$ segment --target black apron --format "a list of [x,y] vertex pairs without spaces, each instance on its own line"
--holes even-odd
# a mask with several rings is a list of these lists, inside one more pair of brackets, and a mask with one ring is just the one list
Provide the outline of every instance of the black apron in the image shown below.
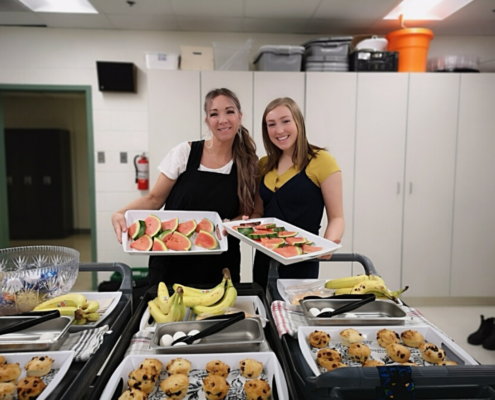
[[[239,201],[237,191],[238,184],[237,175],[237,167],[233,163],[230,175],[198,170],[202,157],[204,141],[191,142],[191,150],[186,169],[178,178],[166,201],[165,210],[213,211],[218,213],[222,219],[232,219],[239,214]],[[221,281],[223,268],[229,268],[233,282],[240,282],[240,251],[239,240],[230,235],[228,237],[228,251],[217,255],[149,256],[149,267],[150,287],[161,282],[171,285],[175,283],[188,284],[215,284]]]
[[[319,230],[324,208],[324,201],[321,189],[306,175],[306,168],[294,176],[277,190],[273,192],[264,184],[264,176],[260,183],[259,193],[264,205],[264,217],[270,217],[277,218],[317,235]],[[312,260],[289,265],[280,265],[278,270],[280,278],[285,279],[290,278],[299,279],[317,278],[319,271],[319,262]],[[253,280],[266,289],[267,285],[270,257],[259,251],[256,251],[253,272]]]

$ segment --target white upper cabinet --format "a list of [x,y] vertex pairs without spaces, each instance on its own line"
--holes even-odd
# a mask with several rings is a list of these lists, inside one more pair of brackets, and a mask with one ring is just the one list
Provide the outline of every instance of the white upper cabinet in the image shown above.
[[494,296],[495,270],[495,151],[495,74],[462,74],[461,79],[457,155],[454,207],[454,225],[451,282],[451,296]]
[[359,73],[357,80],[356,156],[354,204],[354,252],[368,256],[391,290],[399,289],[401,278],[401,253],[405,150],[407,105],[408,74],[390,73]]
[[409,91],[409,102],[407,120],[406,161],[402,265],[402,284],[411,287],[405,296],[448,296],[450,284],[449,280],[450,268],[455,162],[455,154],[457,130],[457,115],[459,103],[459,74],[423,74],[410,74]]

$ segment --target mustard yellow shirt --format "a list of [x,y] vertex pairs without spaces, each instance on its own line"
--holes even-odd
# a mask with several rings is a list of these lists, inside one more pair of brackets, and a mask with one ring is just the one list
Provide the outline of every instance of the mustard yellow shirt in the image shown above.
[[[334,157],[324,150],[320,150],[315,157],[312,158],[306,168],[306,175],[319,187],[321,187],[321,183],[324,182],[326,178],[335,172],[340,171],[340,169]],[[299,172],[295,165],[279,176],[276,168],[267,173],[264,178],[264,182],[267,188],[273,191],[277,190],[287,182]],[[267,162],[267,156],[265,156],[260,159],[258,163],[260,172]]]

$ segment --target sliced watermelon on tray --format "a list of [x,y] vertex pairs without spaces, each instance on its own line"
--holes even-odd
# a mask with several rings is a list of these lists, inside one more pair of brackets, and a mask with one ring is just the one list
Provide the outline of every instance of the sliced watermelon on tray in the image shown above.
[[304,254],[312,253],[315,252],[323,250],[323,247],[321,247],[309,245],[304,244],[302,247],[302,250]]
[[301,255],[302,251],[300,247],[294,246],[283,246],[285,247],[281,247],[273,249],[273,251],[282,256],[286,258],[288,258]]

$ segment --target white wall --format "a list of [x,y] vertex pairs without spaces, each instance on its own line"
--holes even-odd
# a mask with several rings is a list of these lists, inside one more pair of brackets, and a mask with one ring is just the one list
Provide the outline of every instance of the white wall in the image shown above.
[[[127,256],[115,238],[110,222],[112,212],[142,194],[135,188],[133,164],[119,164],[119,153],[125,151],[129,153],[129,161],[137,154],[148,151],[148,113],[147,74],[143,53],[150,51],[178,53],[181,45],[210,46],[213,41],[237,42],[242,43],[249,38],[255,39],[249,56],[253,60],[258,48],[266,44],[282,44],[299,45],[316,37],[309,35],[180,32],[169,32],[105,30],[83,30],[3,27],[0,31],[0,84],[13,84],[88,85],[92,87],[93,123],[95,161],[98,150],[106,153],[106,164],[95,164],[96,181],[97,261],[102,262],[121,261],[131,266],[142,266],[148,264],[145,257]],[[96,60],[105,61],[123,61],[136,63],[138,70],[138,94],[101,93],[97,90]],[[431,54],[476,54],[484,60],[495,59],[495,37],[436,37],[431,44]],[[495,62],[483,64],[483,71],[495,72]],[[151,160],[151,168],[155,168],[159,160]],[[196,139],[199,132],[190,132],[191,138]]]

